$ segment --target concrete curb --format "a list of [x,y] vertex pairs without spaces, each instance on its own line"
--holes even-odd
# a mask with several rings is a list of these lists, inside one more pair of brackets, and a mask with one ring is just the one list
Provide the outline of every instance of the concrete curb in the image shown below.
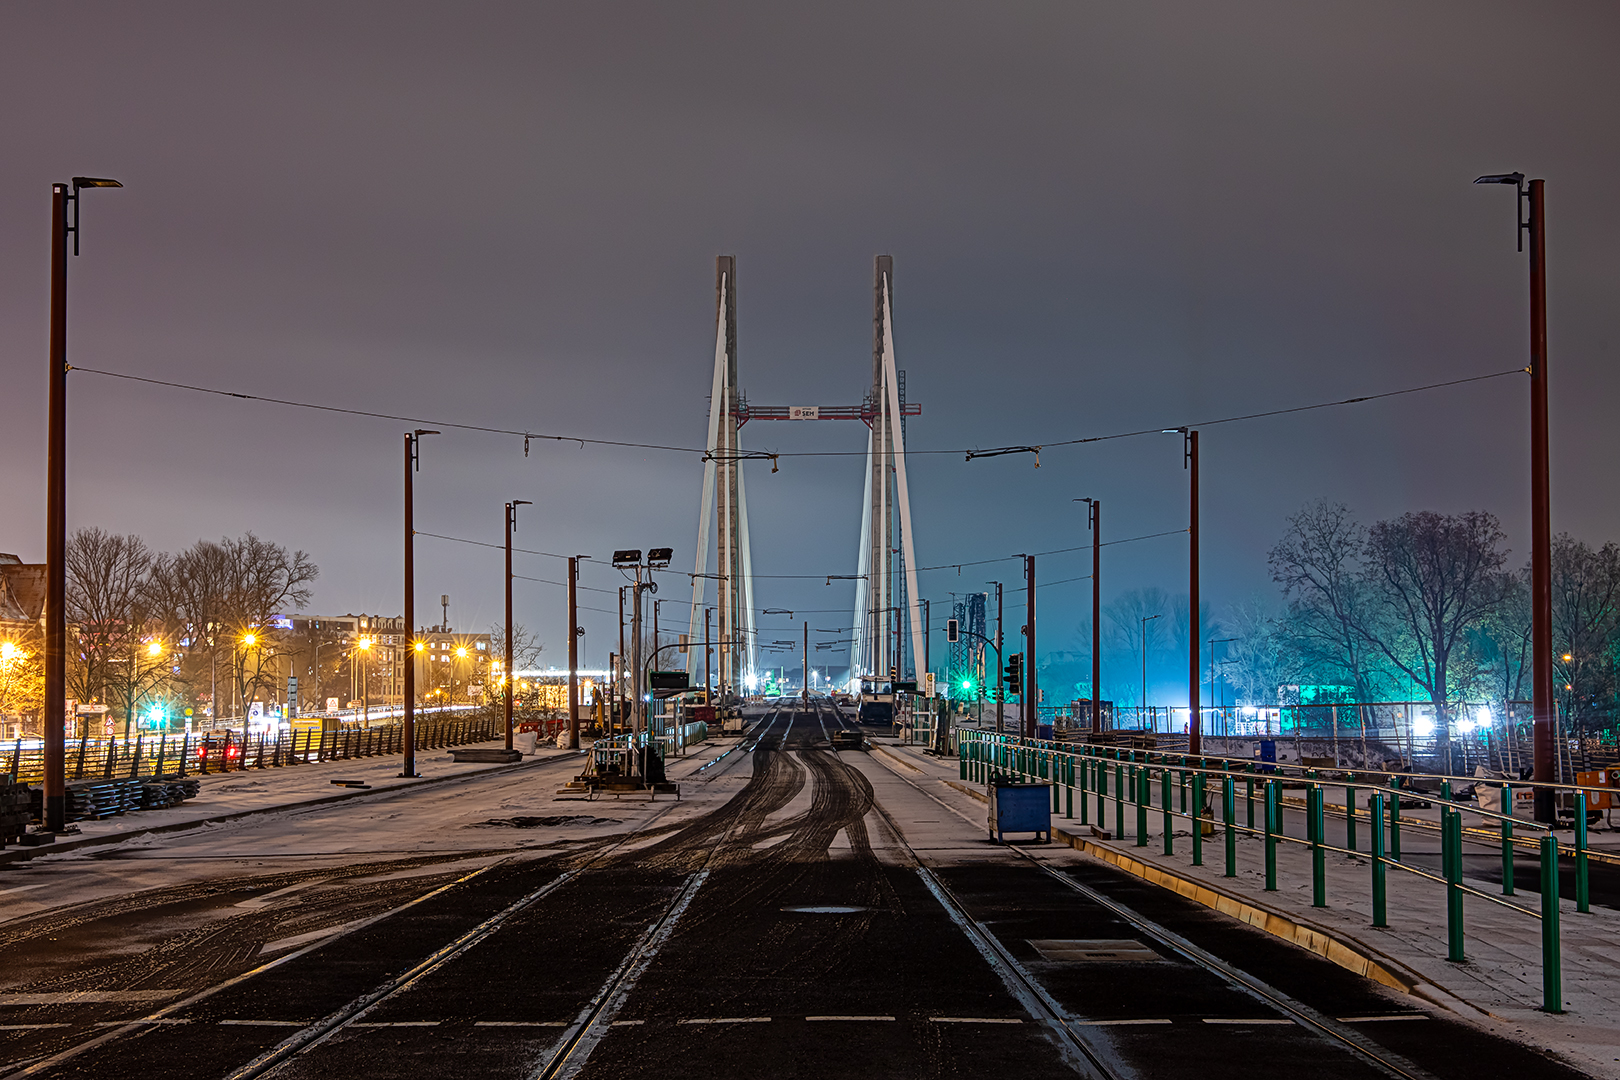
[[543,761],[549,761],[564,755],[542,758],[537,757],[472,773],[423,779],[379,789],[352,791],[295,802],[278,804],[207,817],[140,828],[130,832],[56,842],[42,846],[0,851],[0,864],[20,862],[57,853],[119,843],[136,838],[197,828],[205,825],[228,822],[270,813],[315,807],[352,800],[389,794],[473,777],[514,770]]

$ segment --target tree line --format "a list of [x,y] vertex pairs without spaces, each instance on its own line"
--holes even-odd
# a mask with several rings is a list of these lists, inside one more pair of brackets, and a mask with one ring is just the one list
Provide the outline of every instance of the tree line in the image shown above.
[[[242,702],[274,687],[285,635],[272,624],[275,616],[306,607],[319,569],[306,552],[289,550],[250,532],[239,538],[201,540],[177,553],[154,551],[140,538],[87,527],[70,535],[65,551],[66,592],[64,609],[69,629],[66,669],[67,697],[82,703],[108,704],[114,716],[132,721],[143,709],[179,710],[231,696]],[[5,704],[8,712],[35,713],[41,707],[43,635],[37,626],[12,645],[28,662],[16,681],[27,688]]]

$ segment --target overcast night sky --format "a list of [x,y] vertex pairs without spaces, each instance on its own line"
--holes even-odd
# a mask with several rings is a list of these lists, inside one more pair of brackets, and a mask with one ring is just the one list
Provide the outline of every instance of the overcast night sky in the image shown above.
[[[70,363],[146,377],[432,420],[690,447],[703,444],[714,336],[714,256],[737,255],[743,388],[755,404],[857,404],[870,383],[872,256],[894,255],[898,361],[925,413],[908,425],[912,449],[959,450],[1165,427],[1514,369],[1526,363],[1526,260],[1515,249],[1511,190],[1469,184],[1478,174],[1516,170],[1548,180],[1553,527],[1595,543],[1620,537],[1614,482],[1620,147],[1620,9],[1611,3],[1356,3],[590,4],[16,4],[0,7],[0,550],[43,559],[50,183],[78,175],[118,177],[126,188],[83,196],[82,255],[70,263]],[[165,551],[247,530],[310,553],[321,569],[313,610],[399,612],[401,423],[212,397],[78,373],[70,377],[70,525],[137,533]],[[1289,514],[1316,497],[1346,502],[1367,522],[1417,509],[1493,511],[1521,562],[1528,552],[1527,380],[1517,375],[1424,394],[1203,430],[1205,593],[1215,610],[1272,587],[1264,559]],[[611,549],[669,545],[690,570],[702,466],[696,454],[601,448],[449,430],[424,444],[417,528],[496,544],[505,500],[524,499],[520,546],[597,557],[583,584],[612,588]],[[1087,544],[1083,496],[1101,497],[1113,538],[1183,528],[1187,507],[1179,438],[1156,435],[967,463],[959,452],[911,459],[918,561],[930,566]],[[744,428],[748,448],[847,453],[748,466],[755,573],[854,574],[865,438],[858,423],[759,424]],[[500,553],[423,537],[418,543],[418,621],[436,623],[441,592],[459,629],[485,629],[500,618]],[[1185,590],[1186,538],[1175,536],[1105,549],[1105,598],[1140,586]],[[755,598],[820,628],[846,628],[853,584],[760,579]],[[1090,588],[1080,581],[1041,590],[1042,650],[1073,647]],[[564,658],[562,589],[520,581],[518,617]],[[1012,562],[925,574],[923,593],[936,601],[1022,575]],[[604,661],[613,618],[588,613],[587,662]],[[1040,560],[1044,580],[1087,573],[1085,551]],[[686,577],[664,578],[665,626],[681,621]],[[560,582],[558,560],[525,556],[518,573]],[[768,616],[762,637],[787,637],[785,618]]]

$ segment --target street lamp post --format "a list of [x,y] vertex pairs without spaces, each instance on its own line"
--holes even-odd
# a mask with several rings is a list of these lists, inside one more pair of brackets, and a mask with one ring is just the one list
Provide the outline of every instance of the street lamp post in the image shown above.
[[78,255],[80,189],[123,186],[116,180],[74,176],[70,184],[52,184],[52,199],[48,409],[45,634],[44,663],[44,829],[52,833],[61,832],[66,826],[65,772],[66,654],[65,584],[66,580],[66,525],[67,243],[71,235],[74,255]]
[[[1545,271],[1544,179],[1526,180],[1524,174],[1515,172],[1477,177],[1475,184],[1507,184],[1516,187],[1519,248],[1523,250],[1524,233],[1529,233],[1530,337],[1531,518],[1532,530],[1531,593],[1532,639],[1533,779],[1544,786],[1554,781],[1554,688],[1551,599],[1550,475]],[[1552,823],[1555,818],[1554,791],[1547,786],[1535,788],[1534,818],[1540,822]]]
[[417,653],[422,652],[422,643],[414,640],[414,493],[413,472],[419,470],[419,441],[423,435],[437,435],[441,432],[425,429],[418,429],[405,434],[404,486],[404,621],[410,646],[404,672],[402,731],[403,752],[402,777],[415,777],[415,702]]
[[1147,706],[1146,693],[1146,664],[1145,627],[1147,622],[1161,617],[1158,613],[1140,618],[1140,645],[1142,678],[1141,689],[1141,696],[1139,709],[1145,710]]
[[568,692],[569,714],[569,750],[579,750],[579,729],[578,642],[584,631],[578,624],[577,593],[578,561],[589,556],[579,555],[568,559],[568,583],[567,592],[569,635],[569,683]]
[[[1225,639],[1210,639],[1209,643],[1211,647],[1210,660],[1211,708],[1217,708],[1216,695],[1215,646],[1222,643],[1229,643],[1239,639],[1235,638],[1227,638]],[[1224,719],[1222,725],[1222,732],[1226,731]]]
[[516,529],[517,506],[532,504],[525,500],[513,500],[505,505],[505,605],[504,700],[505,748],[509,751],[513,749],[513,695],[515,691],[513,606],[512,595],[512,536]]

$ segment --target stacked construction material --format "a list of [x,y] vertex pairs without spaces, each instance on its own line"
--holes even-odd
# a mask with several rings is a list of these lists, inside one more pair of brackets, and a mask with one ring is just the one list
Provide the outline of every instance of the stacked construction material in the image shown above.
[[67,799],[66,812],[67,820],[98,820],[142,808],[142,793],[143,781],[138,779],[80,781],[68,784],[66,790]]
[[32,806],[33,802],[31,790],[28,786],[14,783],[9,774],[0,774],[0,846],[18,839],[24,834],[33,814]]
[[143,810],[163,809],[179,805],[187,799],[195,796],[200,788],[200,783],[196,780],[173,778],[158,778],[145,781],[141,786],[141,804],[139,808]]

